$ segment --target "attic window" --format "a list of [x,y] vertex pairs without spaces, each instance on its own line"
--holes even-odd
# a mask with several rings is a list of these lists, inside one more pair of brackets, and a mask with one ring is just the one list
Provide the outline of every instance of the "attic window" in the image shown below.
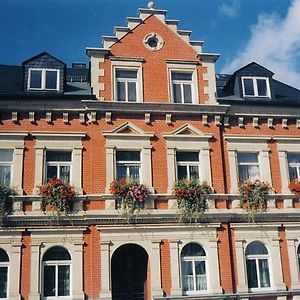
[[59,70],[49,69],[29,69],[28,80],[28,90],[47,90],[51,91],[55,90],[59,90]]
[[243,95],[245,97],[269,97],[270,99],[270,91],[269,78],[265,77],[242,77],[242,81]]
[[162,37],[155,33],[151,33],[147,35],[146,35],[143,41],[145,46],[149,49],[153,51],[157,51],[161,49],[162,48],[164,44],[164,39],[163,41]]

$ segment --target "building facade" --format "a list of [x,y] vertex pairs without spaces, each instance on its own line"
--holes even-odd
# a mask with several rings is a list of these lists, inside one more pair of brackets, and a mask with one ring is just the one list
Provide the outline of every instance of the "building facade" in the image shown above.
[[[13,187],[16,194],[12,196],[12,213],[1,218],[0,237],[0,298],[13,300],[66,299],[160,300],[165,299],[300,299],[300,241],[299,197],[290,191],[289,182],[300,179],[300,91],[274,79],[271,71],[253,62],[229,75],[216,75],[214,66],[219,54],[202,52],[203,41],[190,41],[190,31],[178,29],[178,21],[166,19],[167,11],[155,9],[151,3],[148,9],[139,9],[137,17],[128,17],[126,27],[115,27],[115,36],[103,36],[103,48],[86,48],[90,61],[90,68],[78,63],[69,68],[61,61],[45,52],[28,59],[20,66],[0,66],[0,184]],[[206,181],[215,191],[208,199],[208,208],[195,223],[180,219],[177,202],[173,192],[175,182],[184,178]],[[124,217],[117,208],[110,188],[113,180],[132,177],[151,191],[144,209],[130,218]],[[43,208],[38,188],[50,178],[58,178],[72,185],[76,191],[72,212],[53,219],[53,212]],[[267,210],[250,220],[241,206],[238,184],[247,180],[268,182],[273,192],[267,196]]]

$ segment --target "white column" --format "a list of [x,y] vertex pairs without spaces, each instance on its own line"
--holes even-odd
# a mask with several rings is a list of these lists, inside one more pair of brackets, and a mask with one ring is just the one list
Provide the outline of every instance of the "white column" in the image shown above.
[[149,187],[152,191],[153,189],[152,176],[152,172],[151,153],[151,147],[147,148],[143,148],[142,151],[142,183]]
[[173,296],[177,296],[182,295],[181,283],[180,270],[180,261],[179,244],[179,240],[170,240],[170,254],[171,274],[171,295]]
[[288,169],[287,162],[287,156],[285,151],[280,151],[278,152],[279,160],[280,172],[281,176],[282,192],[284,194],[289,194],[291,193],[288,187],[289,181]]
[[115,152],[114,147],[110,146],[106,146],[106,187],[105,191],[108,195],[110,192],[109,190],[111,182],[114,180],[115,176],[114,177],[115,164],[115,160],[114,155],[115,157]]
[[273,267],[274,281],[274,283],[276,290],[283,291],[281,290],[286,290],[286,287],[283,281],[282,266],[281,262],[280,247],[280,240],[279,238],[276,238],[272,239],[272,263],[271,261]]
[[161,296],[163,296],[163,292],[161,286],[161,273],[160,252],[160,241],[152,241],[152,250],[150,255],[151,275],[151,291],[152,297]]
[[208,148],[206,149],[201,149],[200,153],[200,157],[201,175],[201,180],[202,180],[206,181],[210,186],[212,182],[211,177],[210,157],[210,149]]
[[[229,167],[230,181],[230,193],[233,194],[237,194],[238,190],[238,186],[237,188],[238,182],[237,172],[236,157],[236,151],[234,150],[228,150]],[[238,205],[239,204],[239,200],[234,200],[233,207],[234,208],[236,208]],[[235,202],[238,201],[238,204]]]
[[9,299],[12,300],[20,300],[21,298],[20,293],[19,295],[20,275],[21,254],[21,248],[22,244],[20,243],[14,243],[11,245],[12,249],[10,257],[9,268],[9,284],[8,291]]
[[291,288],[294,289],[300,289],[299,267],[298,265],[297,248],[295,239],[287,239],[288,254],[290,267],[291,281]]
[[40,278],[41,273],[40,266],[40,248],[41,244],[39,243],[31,243],[31,264],[30,285],[30,294],[29,299],[32,300],[40,300]]
[[111,242],[109,241],[102,241],[101,243],[100,241],[101,257],[101,267],[100,265],[101,271],[101,291],[100,293],[101,299],[109,300],[112,298],[111,289],[111,268],[110,259],[111,261],[110,254],[110,250]]
[[245,241],[243,240],[239,240],[237,239],[235,243],[236,247],[236,253],[237,271],[238,279],[237,290],[239,293],[244,292],[248,292],[247,276],[245,262],[244,245]]
[[12,172],[13,176],[11,185],[19,195],[22,195],[23,193],[22,185],[23,165],[23,153],[24,147],[20,147],[22,148],[15,148],[14,151],[14,161],[12,169]]
[[35,185],[32,193],[36,195],[38,191],[37,186],[39,186],[42,184],[43,180],[43,176],[44,158],[44,148],[36,148],[35,163],[35,181],[34,183]]
[[173,186],[175,182],[176,178],[175,173],[176,166],[175,165],[175,148],[167,148],[167,159],[168,177],[168,193],[171,194],[172,192]]
[[72,180],[71,184],[74,186],[77,193],[81,194],[83,193],[82,186],[82,175],[81,177],[82,171],[82,148],[74,148],[73,151],[72,171]]
[[72,261],[73,276],[72,279],[72,294],[73,298],[77,300],[81,299],[83,300],[84,299],[83,286],[83,278],[82,269],[83,263],[82,259],[83,253],[83,244],[80,240],[80,242],[74,242],[74,251]]
[[209,277],[210,291],[213,293],[222,293],[222,289],[220,285],[219,269],[218,256],[218,251],[217,247],[218,239],[214,238],[216,239],[211,239],[209,242],[209,249],[207,254],[209,255]]
[[260,167],[260,172],[261,178],[262,180],[267,182],[271,185],[272,185],[272,181],[270,168],[269,157],[269,150],[263,150],[259,153]]

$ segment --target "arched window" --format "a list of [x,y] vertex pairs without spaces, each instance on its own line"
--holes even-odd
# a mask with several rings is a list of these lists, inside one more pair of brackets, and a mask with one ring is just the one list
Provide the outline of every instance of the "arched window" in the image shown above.
[[7,254],[4,250],[0,248],[0,299],[6,299],[7,297],[7,290],[8,274],[9,258]]
[[44,254],[42,262],[43,272],[42,280],[43,296],[44,298],[49,297],[57,297],[70,296],[70,277],[71,257],[68,251],[62,247],[56,246],[51,248]]
[[207,291],[207,286],[206,263],[206,254],[203,248],[200,245],[193,243],[185,245],[181,252],[182,281],[183,293],[188,294],[194,293],[200,291]]
[[255,242],[250,243],[247,247],[245,252],[246,258],[248,285],[249,288],[269,288],[271,285],[270,281],[269,262],[269,256],[267,248],[265,247],[263,243],[255,241]]

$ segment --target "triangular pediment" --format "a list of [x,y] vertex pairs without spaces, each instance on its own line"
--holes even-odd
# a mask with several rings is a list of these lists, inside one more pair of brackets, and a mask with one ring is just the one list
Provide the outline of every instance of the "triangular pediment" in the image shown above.
[[206,135],[203,132],[191,125],[187,123],[187,124],[184,125],[178,128],[169,134],[174,135],[188,135],[201,136]]
[[123,124],[115,129],[110,133],[115,134],[137,134],[137,135],[141,134],[145,134],[145,132],[141,129],[135,125],[129,122],[127,122]]

